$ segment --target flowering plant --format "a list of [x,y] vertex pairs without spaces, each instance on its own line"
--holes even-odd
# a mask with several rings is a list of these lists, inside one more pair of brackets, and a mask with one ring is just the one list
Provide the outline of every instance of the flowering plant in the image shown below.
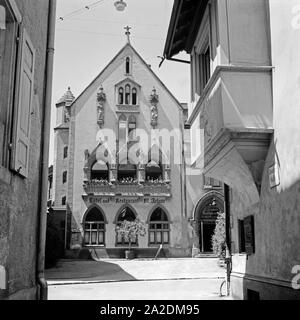
[[125,241],[129,243],[129,251],[131,250],[131,246],[132,242],[135,242],[138,236],[144,236],[146,235],[146,231],[145,224],[141,221],[138,219],[133,220],[135,221],[131,221],[125,220],[119,223],[119,224],[116,228],[116,232],[123,237]]

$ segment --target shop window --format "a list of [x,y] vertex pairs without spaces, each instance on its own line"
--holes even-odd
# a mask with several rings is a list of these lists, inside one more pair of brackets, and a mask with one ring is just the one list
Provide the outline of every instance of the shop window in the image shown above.
[[105,162],[101,161],[96,161],[98,162],[95,162],[91,169],[91,180],[107,181],[108,183],[109,179],[109,170],[108,166]]
[[167,215],[162,208],[157,208],[152,214],[150,218],[149,225],[149,244],[152,245],[165,244],[169,244],[170,242],[170,226]]
[[85,246],[104,246],[105,244],[105,222],[104,217],[101,211],[97,208],[92,208],[88,213],[85,218],[84,223],[84,242]]
[[[124,208],[123,208],[118,217],[117,224],[118,225],[120,225],[120,223],[126,220],[127,221],[134,221],[136,218],[136,216],[130,207],[126,207]],[[116,232],[116,241],[117,245],[129,245],[129,242],[125,240],[124,236]],[[131,242],[132,245],[136,245],[138,240],[136,237],[136,240]]]

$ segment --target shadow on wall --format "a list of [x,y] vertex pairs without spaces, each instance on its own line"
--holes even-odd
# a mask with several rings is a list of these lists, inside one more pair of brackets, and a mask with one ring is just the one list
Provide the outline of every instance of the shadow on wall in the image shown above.
[[[292,280],[297,279],[297,274],[293,273],[295,266],[300,265],[300,249],[299,245],[300,241],[300,179],[294,177],[294,183],[283,187],[280,175],[284,166],[289,163],[280,163],[275,141],[275,143],[271,145],[269,154],[267,158],[262,183],[259,208],[257,214],[253,214],[253,226],[244,228],[245,232],[244,239],[249,240],[253,236],[253,253],[246,255],[245,266],[245,276],[242,282],[243,287],[242,291],[245,300],[264,300],[268,299],[277,300],[284,300],[289,299],[296,300],[300,300],[300,291],[293,288]],[[247,211],[251,214],[250,210]]]

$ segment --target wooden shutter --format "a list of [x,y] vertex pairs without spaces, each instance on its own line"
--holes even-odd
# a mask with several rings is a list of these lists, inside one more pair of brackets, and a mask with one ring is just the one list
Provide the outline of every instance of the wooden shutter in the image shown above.
[[248,255],[254,254],[255,252],[255,240],[254,221],[254,216],[252,215],[247,217],[244,220],[244,227],[245,245],[245,250]]
[[22,176],[27,177],[28,175],[29,162],[30,140],[31,118],[33,100],[35,55],[35,51],[26,31],[24,29],[19,48],[19,57],[16,84],[15,126],[13,143],[12,158],[12,169],[16,171]]

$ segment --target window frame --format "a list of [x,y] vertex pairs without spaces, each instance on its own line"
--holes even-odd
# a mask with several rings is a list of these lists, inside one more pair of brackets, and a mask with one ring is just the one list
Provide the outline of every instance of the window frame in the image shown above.
[[[137,85],[128,81],[119,86],[117,86],[117,97],[116,102],[117,100],[117,105],[122,106],[138,106],[139,104],[139,90]],[[127,93],[127,89],[128,87],[128,91]]]
[[[194,62],[192,66],[192,79],[194,83],[192,85],[192,101],[196,100],[194,97],[197,93],[200,97],[203,93],[204,89],[212,75],[212,34],[211,27],[212,23],[211,10],[210,6],[208,5],[205,11],[199,31],[196,39],[194,48],[192,54]],[[205,64],[204,56],[208,49],[209,51],[209,66],[208,70],[209,75],[205,80],[205,72],[204,68]]]
[[[170,237],[171,233],[170,226],[171,223],[166,212],[163,208],[159,207],[156,207],[152,212],[149,219],[148,224],[148,245],[150,246],[165,245],[170,245]],[[167,220],[154,220],[152,221],[151,219],[153,215],[159,208],[163,213],[164,213],[167,218]],[[157,234],[160,233],[161,235],[160,241],[157,240]],[[154,235],[154,241],[151,241],[151,236],[152,232]],[[165,233],[167,233],[167,241],[165,241]],[[162,225],[159,229],[158,225]]]
[[[30,133],[28,136],[28,146],[26,167],[17,171],[17,162],[19,159],[16,144],[19,135],[18,120],[20,116],[20,102],[21,94],[19,93],[21,85],[21,68],[25,59],[24,50],[24,43],[27,41],[33,54],[32,67],[32,88],[34,87],[35,55],[35,49],[26,30],[22,25],[22,17],[15,0],[3,0],[0,4],[5,9],[6,23],[6,30],[0,30],[0,33],[4,33],[3,40],[4,42],[2,58],[3,63],[0,84],[2,91],[0,98],[2,102],[0,105],[0,111],[3,115],[0,126],[2,126],[0,146],[1,153],[0,160],[0,177],[5,181],[9,181],[9,170],[23,178],[27,178],[29,166],[30,140]],[[33,103],[33,90],[31,90],[30,113]],[[28,126],[30,129],[30,120]]]
[[62,182],[63,184],[67,183],[67,171],[63,171],[62,176]]
[[64,159],[68,158],[68,146],[65,146],[63,150],[63,159]]
[[[25,28],[20,28],[18,46],[17,68],[15,73],[14,102],[13,126],[10,146],[11,156],[10,169],[23,178],[28,178],[29,173],[30,138],[31,136],[31,118],[33,109],[34,99],[35,72],[36,58],[36,50],[32,43],[28,33]],[[25,135],[25,131],[21,129],[21,118],[23,114],[23,97],[20,90],[24,89],[23,84],[25,83],[23,77],[25,73],[27,79],[31,80],[30,93],[30,99],[28,109],[27,127],[28,125],[27,135]],[[19,147],[20,143],[27,147],[26,160],[26,165],[24,168],[23,166],[21,154]],[[28,49],[31,53],[31,67],[27,62],[26,49]]]
[[[105,247],[106,224],[105,222],[106,221],[84,221],[84,234],[83,239],[84,247]],[[92,233],[95,232],[96,232],[96,238],[97,240],[95,244],[92,243]],[[99,234],[103,233],[103,242],[100,242],[99,244]],[[86,242],[86,236],[87,232],[89,235],[89,243]],[[97,228],[95,229],[94,230],[93,225],[97,225]],[[90,227],[88,230],[85,225],[89,225]],[[100,225],[104,227],[100,229]]]
[[131,57],[127,56],[125,60],[125,75],[130,75],[131,73]]

